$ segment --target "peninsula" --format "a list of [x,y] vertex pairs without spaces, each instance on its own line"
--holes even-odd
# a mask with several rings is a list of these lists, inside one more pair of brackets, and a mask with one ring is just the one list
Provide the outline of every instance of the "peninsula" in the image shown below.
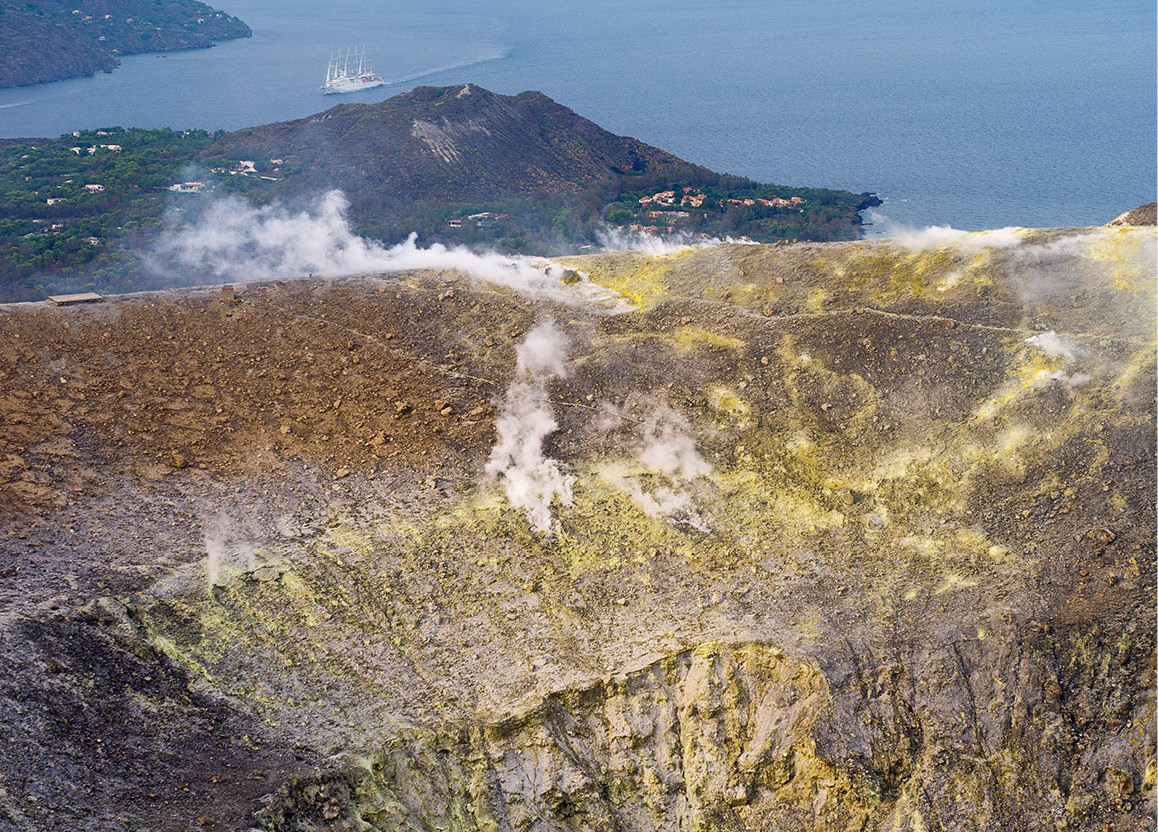
[[160,2],[145,0],[123,0],[114,4],[103,0],[40,0],[36,3],[0,0],[0,88],[25,86],[112,71],[118,65],[120,56],[139,53],[210,47],[217,40],[251,37],[252,31],[240,19],[195,0],[167,0]]
[[[142,265],[141,253],[150,249],[166,217],[171,227],[189,221],[204,206],[234,196],[254,205],[310,203],[327,191],[341,190],[349,204],[348,219],[355,233],[393,245],[415,232],[419,241],[536,255],[578,254],[601,244],[601,235],[638,235],[689,242],[733,238],[764,242],[853,240],[860,236],[860,210],[880,203],[876,196],[840,190],[767,184],[706,169],[634,138],[613,134],[542,93],[533,90],[508,97],[468,83],[451,87],[421,87],[375,104],[344,104],[300,120],[243,129],[235,132],[111,127],[46,139],[0,141],[0,192],[5,195],[7,217],[0,221],[0,301],[36,300],[58,291],[130,291],[158,284]],[[166,286],[180,281],[172,274],[165,274]]]

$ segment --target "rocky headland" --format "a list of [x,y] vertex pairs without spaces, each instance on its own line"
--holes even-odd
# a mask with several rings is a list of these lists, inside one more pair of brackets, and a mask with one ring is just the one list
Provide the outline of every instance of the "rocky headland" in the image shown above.
[[39,0],[35,3],[21,3],[14,0],[0,0],[0,88],[30,85],[112,71],[119,64],[119,56],[137,53],[211,47],[216,40],[250,37],[253,32],[239,19],[195,0],[166,0],[160,3],[149,0],[80,0],[73,2],[58,0]]

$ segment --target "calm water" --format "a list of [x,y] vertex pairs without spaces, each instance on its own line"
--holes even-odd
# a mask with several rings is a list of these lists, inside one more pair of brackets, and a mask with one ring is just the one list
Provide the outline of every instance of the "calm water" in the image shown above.
[[[83,127],[114,125],[232,128],[304,116],[345,100],[377,101],[416,85],[473,82],[505,94],[537,88],[615,132],[629,134],[712,168],[769,181],[876,191],[886,198],[885,216],[906,224],[946,223],[965,228],[1096,224],[1154,197],[1156,176],[1156,17],[1153,2],[967,0],[959,4],[888,0],[873,3],[757,0],[601,0],[553,5],[522,0],[474,2],[375,0],[217,0],[216,5],[245,19],[255,31],[251,40],[222,43],[211,50],[130,57],[113,74],[0,92],[0,136],[56,135]],[[331,47],[363,44],[389,87],[353,95],[325,98],[318,89]]]

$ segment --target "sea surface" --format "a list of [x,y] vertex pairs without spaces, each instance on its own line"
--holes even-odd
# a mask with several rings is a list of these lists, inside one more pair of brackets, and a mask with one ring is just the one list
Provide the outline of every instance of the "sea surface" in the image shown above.
[[[81,128],[107,126],[235,128],[304,116],[344,101],[378,101],[420,84],[472,82],[504,94],[537,88],[612,131],[637,137],[699,164],[771,182],[878,192],[886,201],[879,224],[948,224],[961,228],[1095,224],[1156,197],[1156,12],[1152,0],[964,0],[960,3],[749,0],[588,0],[577,2],[403,0],[221,0],[213,4],[244,19],[254,29],[253,39],[223,42],[211,49],[127,57],[113,74],[0,91],[0,137],[53,136]],[[363,45],[388,87],[351,95],[323,96],[318,88],[332,49]]]

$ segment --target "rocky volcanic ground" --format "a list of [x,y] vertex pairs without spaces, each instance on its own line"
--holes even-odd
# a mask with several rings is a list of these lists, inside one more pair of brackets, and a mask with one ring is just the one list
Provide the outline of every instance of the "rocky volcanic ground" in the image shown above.
[[592,255],[523,292],[458,273],[414,273],[147,293],[87,306],[9,305],[0,310],[0,830],[833,830],[1152,829],[1155,786],[1155,231],[1125,227],[971,234],[951,241],[702,248],[666,256]]

